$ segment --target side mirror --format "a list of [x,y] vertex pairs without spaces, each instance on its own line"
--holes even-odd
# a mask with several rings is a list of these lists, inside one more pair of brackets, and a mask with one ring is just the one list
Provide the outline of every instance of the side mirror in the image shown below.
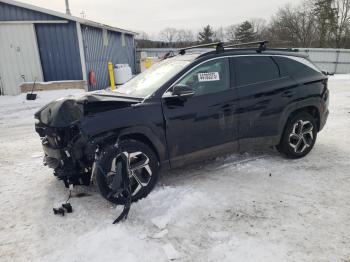
[[190,97],[194,95],[195,93],[189,86],[185,85],[177,85],[173,87],[172,95],[178,97]]

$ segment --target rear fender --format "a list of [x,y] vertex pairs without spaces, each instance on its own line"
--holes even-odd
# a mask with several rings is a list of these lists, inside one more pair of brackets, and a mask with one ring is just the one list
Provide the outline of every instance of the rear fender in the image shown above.
[[317,109],[319,115],[320,113],[321,105],[322,103],[321,98],[317,97],[313,98],[310,98],[306,99],[301,102],[294,103],[290,105],[284,110],[282,114],[281,119],[279,126],[279,133],[278,144],[282,136],[286,125],[289,119],[294,113],[298,111],[302,111],[303,108],[314,107]]

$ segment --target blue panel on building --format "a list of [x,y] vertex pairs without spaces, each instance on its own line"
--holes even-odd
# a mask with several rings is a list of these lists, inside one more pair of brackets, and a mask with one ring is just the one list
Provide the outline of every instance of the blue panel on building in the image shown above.
[[37,24],[35,25],[39,50],[42,66],[45,81],[72,80],[83,80],[78,41],[75,22],[70,22],[67,24]]
[[[0,21],[39,21],[64,20],[68,23],[52,23],[48,22],[42,23],[34,23],[36,32],[39,51],[45,81],[76,80],[82,80],[83,76],[76,23],[75,18],[70,19],[65,16],[64,17],[48,14],[41,10],[36,10],[35,7],[23,7],[4,3],[0,3]],[[89,86],[89,90],[103,89],[109,86],[108,63],[110,61],[114,64],[129,64],[134,74],[135,72],[135,60],[134,35],[125,33],[124,41],[120,32],[103,30],[97,23],[97,27],[85,25],[83,21],[81,24],[86,65],[86,72],[93,70],[96,76],[97,86]]]
[[41,20],[61,20],[61,18],[53,16],[48,14],[35,11],[3,3],[0,3],[0,21],[20,21]]
[[104,37],[102,29],[82,25],[82,32],[84,45],[86,68],[88,74],[92,69],[95,73],[97,84],[96,86],[89,85],[89,90],[96,90],[105,88],[109,86],[108,63],[110,61],[114,64],[129,64],[135,74],[135,64],[134,41],[132,35],[125,34],[125,45],[122,44],[122,37],[121,33],[108,31],[108,42]]

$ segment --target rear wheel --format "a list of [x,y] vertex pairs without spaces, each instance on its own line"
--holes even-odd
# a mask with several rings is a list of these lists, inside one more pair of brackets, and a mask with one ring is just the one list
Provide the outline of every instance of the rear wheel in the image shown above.
[[313,148],[316,141],[317,135],[317,126],[315,120],[310,114],[303,112],[297,114],[289,120],[285,128],[284,133],[279,145],[277,147],[278,151],[290,158],[301,158],[307,155]]
[[100,192],[103,197],[109,201],[116,204],[124,204],[125,198],[119,190],[122,185],[122,162],[121,164],[122,159],[118,156],[123,152],[127,152],[130,157],[130,182],[132,198],[133,202],[145,197],[151,192],[157,182],[159,170],[159,166],[157,157],[154,151],[147,145],[141,142],[134,140],[124,140],[119,143],[118,148],[114,146],[108,146],[102,150],[99,165],[99,169],[96,174],[96,181]]

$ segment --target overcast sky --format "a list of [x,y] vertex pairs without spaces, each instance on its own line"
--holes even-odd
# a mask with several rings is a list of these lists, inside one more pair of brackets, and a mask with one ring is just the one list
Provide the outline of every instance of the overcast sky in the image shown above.
[[[165,27],[172,27],[197,30],[208,24],[214,27],[223,27],[253,18],[260,18],[269,19],[280,7],[290,3],[300,2],[300,0],[218,0],[130,0],[70,0],[70,7],[73,15],[79,16],[83,9],[88,19],[103,23],[136,31],[144,31],[151,35],[154,35]],[[65,0],[21,0],[24,2],[50,9],[58,11],[65,12]]]

